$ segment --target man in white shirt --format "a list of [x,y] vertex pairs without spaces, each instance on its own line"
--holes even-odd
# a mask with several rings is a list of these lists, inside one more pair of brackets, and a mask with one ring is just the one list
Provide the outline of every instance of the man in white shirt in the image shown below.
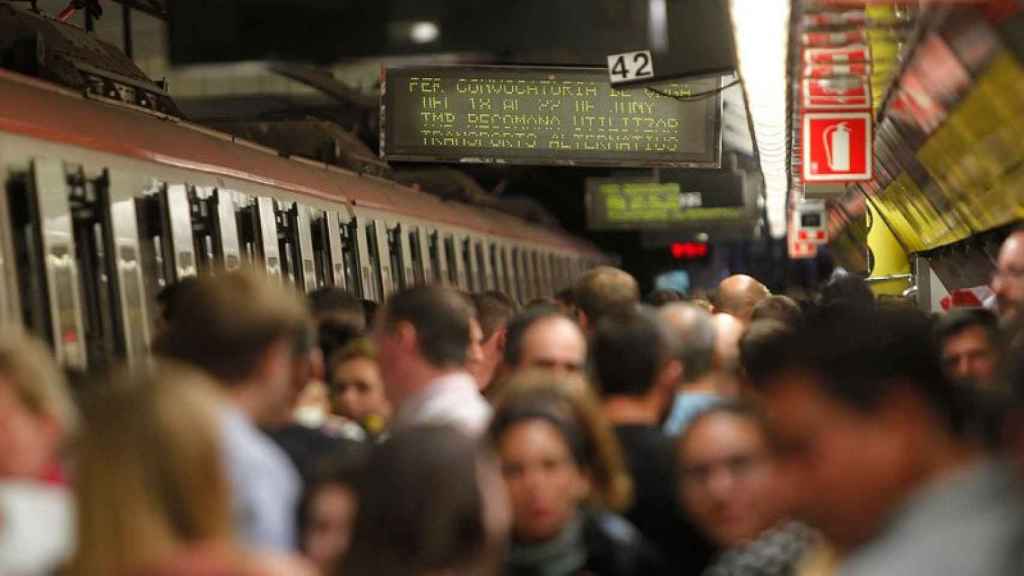
[[467,351],[470,341],[470,322],[473,312],[469,304],[459,293],[447,288],[421,286],[395,294],[379,313],[374,332],[381,372],[387,396],[397,411],[392,425],[395,430],[429,424],[450,424],[473,436],[481,435],[490,421],[491,409],[479,392],[476,382],[465,369]]

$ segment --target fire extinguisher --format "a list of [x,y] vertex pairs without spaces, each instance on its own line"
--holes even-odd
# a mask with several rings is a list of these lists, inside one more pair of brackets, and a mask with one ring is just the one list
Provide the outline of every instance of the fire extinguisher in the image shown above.
[[823,142],[830,171],[835,172],[846,172],[850,171],[850,130],[845,122],[842,122],[823,130]]

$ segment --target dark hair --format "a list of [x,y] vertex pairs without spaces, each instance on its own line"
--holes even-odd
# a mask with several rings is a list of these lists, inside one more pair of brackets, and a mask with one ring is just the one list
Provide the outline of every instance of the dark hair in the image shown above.
[[157,302],[162,308],[162,318],[164,322],[169,324],[179,313],[182,301],[187,299],[190,290],[194,290],[198,279],[194,276],[186,276],[165,286],[157,292],[155,297]]
[[674,333],[651,311],[644,309],[630,313],[606,318],[599,324],[592,341],[591,359],[599,388],[603,396],[616,395],[643,396],[649,392],[660,369],[675,356],[677,347]]
[[358,488],[359,511],[357,515],[351,548],[343,562],[341,573],[347,576],[405,576],[468,567],[486,552],[488,542],[483,517],[483,499],[478,472],[481,456],[477,442],[449,427],[423,426],[398,432],[374,450],[365,469],[373,472],[364,476]]
[[344,289],[336,287],[325,287],[310,293],[308,297],[312,313],[318,320],[333,319],[338,322],[351,323],[359,331],[365,330],[367,326],[367,316],[360,300],[349,292]]
[[950,432],[963,433],[967,413],[960,395],[943,372],[934,341],[930,336],[931,328],[928,318],[916,310],[882,305],[869,308],[856,304],[835,304],[809,312],[800,330],[771,340],[771,352],[761,354],[766,360],[749,374],[755,386],[763,387],[777,381],[776,376],[789,370],[805,371],[814,375],[817,385],[828,395],[852,408],[866,412],[873,410],[890,394],[896,385],[906,385],[920,397],[936,415],[944,419]]
[[499,291],[489,291],[473,296],[473,301],[477,314],[477,318],[483,333],[483,340],[487,340],[496,332],[506,325],[511,318],[517,313],[516,303],[507,295]]
[[504,355],[504,362],[510,366],[517,366],[521,359],[524,333],[537,322],[551,318],[562,318],[573,321],[558,308],[551,306],[542,306],[527,309],[510,320],[507,325],[506,332],[506,341]]
[[940,348],[944,346],[947,340],[970,328],[978,327],[984,330],[992,346],[998,346],[1001,338],[998,317],[990,310],[978,308],[970,309],[955,309],[938,319],[935,325],[933,333],[937,344]]
[[787,345],[786,339],[792,336],[794,332],[793,327],[780,321],[769,319],[754,320],[739,341],[740,363],[745,373],[749,375],[759,374],[770,370],[773,363],[781,352],[778,347]]
[[305,488],[298,508],[297,524],[300,536],[300,544],[304,547],[304,535],[309,526],[313,501],[320,490],[329,486],[338,486],[346,488],[355,493],[362,481],[371,452],[370,445],[360,442],[341,443],[317,463]]
[[751,321],[764,320],[775,320],[788,325],[793,326],[798,324],[802,316],[802,312],[798,303],[790,297],[782,295],[771,295],[754,306],[751,317]]
[[700,421],[718,415],[725,415],[747,420],[759,427],[763,436],[768,437],[769,429],[764,415],[754,403],[741,399],[722,399],[714,402],[696,413],[681,434],[677,441],[677,446],[682,446]]
[[465,363],[467,350],[470,340],[470,320],[473,315],[470,305],[462,295],[452,289],[436,286],[417,286],[397,293],[388,301],[383,311],[387,327],[392,330],[400,322],[408,322],[416,329],[419,351],[425,359],[436,367],[460,366]]
[[672,302],[682,301],[684,299],[684,295],[678,291],[669,289],[656,289],[650,293],[646,299],[647,303],[655,307],[659,307]]
[[581,277],[576,286],[574,293],[576,305],[586,316],[590,326],[594,328],[603,317],[614,314],[621,313],[638,303],[640,299],[639,288],[637,282],[631,275],[620,269],[606,266],[601,266],[590,270]]
[[576,304],[574,289],[570,287],[559,291],[555,295],[554,299],[564,306],[574,307]]
[[822,306],[841,305],[869,308],[874,307],[876,303],[874,295],[864,280],[858,276],[846,274],[834,277],[821,289],[819,302]]

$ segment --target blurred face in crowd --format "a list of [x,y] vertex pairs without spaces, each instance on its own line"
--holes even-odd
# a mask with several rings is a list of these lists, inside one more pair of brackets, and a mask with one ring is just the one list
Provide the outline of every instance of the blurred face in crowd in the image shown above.
[[971,326],[949,337],[943,342],[941,351],[943,365],[946,372],[955,382],[972,382],[983,386],[993,382],[998,361],[998,356],[994,342],[992,342],[986,329],[980,326]]
[[0,374],[0,478],[20,478],[25,479],[38,478],[49,464],[54,461],[60,440],[59,425],[51,418],[37,414],[30,410],[18,396],[13,385],[4,375]]
[[389,417],[392,408],[385,395],[384,387],[378,362],[370,357],[354,357],[335,365],[331,375],[332,401],[334,413],[361,423],[371,416]]
[[699,418],[687,432],[678,449],[681,495],[686,510],[702,530],[718,545],[724,548],[732,548],[755,539],[779,519],[775,472],[763,430],[758,423],[746,417],[728,413],[716,413]]
[[1005,320],[1013,321],[1022,319],[1024,311],[1024,232],[1015,232],[1008,237],[1001,248],[997,262],[997,267],[993,275],[991,287],[997,298],[1000,316]]
[[765,404],[777,442],[777,460],[787,477],[792,478],[799,496],[796,501],[799,515],[819,529],[840,549],[855,547],[870,538],[899,502],[917,474],[911,461],[914,454],[927,448],[913,444],[916,431],[907,429],[908,415],[917,407],[892,397],[869,412],[856,410],[829,396],[817,386],[818,375],[800,371],[792,371],[773,377],[765,397]]
[[498,450],[512,508],[515,535],[521,540],[528,542],[546,541],[556,536],[574,517],[580,504],[589,492],[589,480],[573,458],[569,445],[557,427],[546,420],[536,419],[514,424],[505,431],[498,443]]
[[550,370],[559,374],[578,374],[585,368],[587,349],[585,337],[577,325],[570,320],[560,317],[543,318],[536,322],[523,333],[518,369],[535,368]]
[[357,501],[353,492],[347,487],[336,484],[329,484],[320,487],[309,502],[307,511],[309,515],[308,527],[303,535],[303,548],[307,556],[320,570],[320,574],[332,574],[349,547],[357,506]]
[[467,348],[466,361],[465,365],[466,369],[474,378],[481,387],[485,386],[485,382],[481,380],[484,371],[485,357],[483,346],[483,331],[477,319],[473,318],[470,321],[470,335],[469,344]]

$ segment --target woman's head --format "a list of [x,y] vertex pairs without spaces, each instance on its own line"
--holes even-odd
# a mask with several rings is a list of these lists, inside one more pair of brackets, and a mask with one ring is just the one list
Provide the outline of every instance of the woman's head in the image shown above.
[[584,385],[547,373],[526,373],[512,378],[497,403],[497,410],[489,432],[490,439],[498,453],[513,512],[515,535],[523,541],[544,541],[556,536],[576,514],[581,504],[591,502],[614,509],[623,509],[630,500],[631,483],[623,465],[620,449],[609,425],[603,418],[595,400]]
[[731,548],[753,540],[779,520],[784,506],[781,502],[777,475],[771,457],[767,433],[763,419],[753,406],[739,401],[729,401],[714,405],[697,415],[679,439],[677,446],[677,461],[680,478],[681,499],[687,512],[704,533],[720,547]]
[[221,458],[219,423],[220,398],[216,386],[205,375],[181,366],[162,363],[149,370],[119,374],[108,387],[85,400],[85,432],[79,447],[76,485],[78,505],[79,548],[72,562],[73,575],[126,574],[161,562],[181,546],[214,541],[227,541],[230,537],[229,489]]
[[400,431],[374,450],[367,464],[368,473],[360,483],[357,495],[359,507],[351,547],[340,572],[346,576],[416,576],[458,570],[487,575],[494,570],[508,530],[508,511],[493,459],[472,439],[449,427],[425,426]]
[[390,416],[391,406],[385,395],[375,350],[372,343],[367,339],[358,339],[349,343],[335,354],[330,361],[329,379],[333,411],[337,414],[364,424],[370,419],[377,418],[385,420]]
[[364,472],[370,449],[366,444],[352,442],[340,446],[320,463],[300,505],[299,518],[302,552],[325,574],[332,573],[349,548],[357,507],[356,490]]

